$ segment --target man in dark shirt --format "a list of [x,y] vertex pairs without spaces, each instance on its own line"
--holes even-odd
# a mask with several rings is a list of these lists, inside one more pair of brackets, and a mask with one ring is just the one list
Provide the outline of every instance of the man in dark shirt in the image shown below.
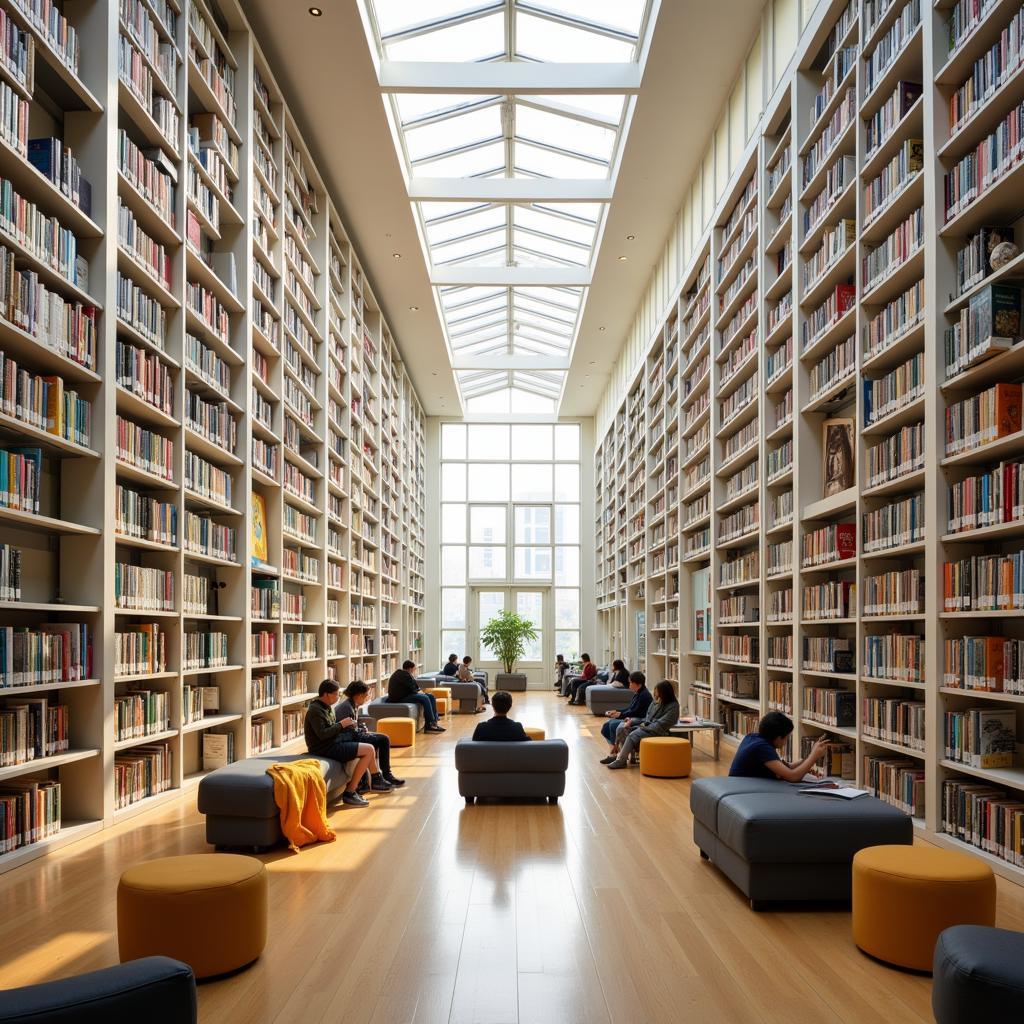
[[457,654],[449,654],[448,662],[442,667],[441,674],[448,677],[453,677],[457,675],[458,669],[459,667]]
[[811,748],[810,753],[801,762],[791,765],[781,759],[779,752],[793,730],[793,723],[786,715],[777,711],[768,712],[760,721],[757,732],[749,734],[741,741],[730,768],[729,775],[737,777],[776,779],[792,783],[800,782],[815,763],[825,754],[829,741],[827,735],[821,735]]
[[423,693],[412,674],[416,667],[413,661],[405,660],[400,670],[396,670],[389,678],[388,686],[387,703],[410,703],[419,704],[423,710],[425,721],[425,732],[440,733],[445,731],[438,721],[436,700],[432,694]]
[[472,739],[476,741],[529,741],[530,739],[520,723],[507,717],[513,702],[510,694],[505,691],[498,691],[491,698],[493,716],[490,720],[477,724]]
[[632,692],[631,703],[622,711],[610,711],[605,714],[609,720],[603,724],[601,731],[614,753],[618,748],[618,731],[625,726],[627,733],[630,725],[643,720],[653,698],[651,692],[646,686],[646,679],[644,673],[636,671],[629,674],[628,681],[629,688]]
[[349,719],[337,722],[333,706],[339,701],[339,687],[334,680],[323,680],[318,689],[318,698],[309,703],[304,722],[304,732],[308,752],[314,755],[340,761],[343,765],[352,760],[357,761],[342,797],[342,802],[347,805],[366,807],[369,803],[355,791],[367,770],[379,776],[379,770],[373,746],[349,738],[350,732],[357,724],[355,720]]

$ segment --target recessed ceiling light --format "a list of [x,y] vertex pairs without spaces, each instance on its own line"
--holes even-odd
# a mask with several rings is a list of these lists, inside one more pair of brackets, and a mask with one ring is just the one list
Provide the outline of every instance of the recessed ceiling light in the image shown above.
[[413,305],[409,307],[410,311],[414,312],[419,310],[419,306]]
[[401,254],[396,252],[392,254],[394,259],[399,260],[397,259],[401,259]]
[[633,239],[634,241],[636,236],[633,234],[628,234],[625,239],[632,241]]
[[314,17],[321,17],[323,13],[322,9],[318,7],[310,7],[308,10],[309,14]]
[[618,255],[618,260],[623,262],[628,260],[628,257],[624,255],[620,255],[619,257]]
[[603,332],[607,329],[603,326],[601,326],[600,328],[599,326],[599,331]]
[[434,376],[438,376],[437,371],[432,371],[432,375]]

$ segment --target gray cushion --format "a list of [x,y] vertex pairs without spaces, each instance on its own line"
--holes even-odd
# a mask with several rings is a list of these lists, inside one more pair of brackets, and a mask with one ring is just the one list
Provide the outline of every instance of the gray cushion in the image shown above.
[[585,690],[585,703],[594,715],[601,715],[610,710],[624,710],[632,702],[633,692],[627,687],[617,687],[610,684],[592,684]]
[[937,1024],[974,1024],[979,1021],[1019,1021],[1024,1019],[1024,934],[1001,929],[972,925],[959,925],[944,930],[940,935],[935,948],[932,1005]]
[[[236,762],[215,770],[200,781],[198,793],[198,811],[203,814],[261,818],[277,818],[278,812],[273,793],[273,780],[265,773],[271,764],[292,762],[313,757],[307,753],[291,755],[263,755]],[[345,785],[350,772],[340,762],[320,757],[319,761],[329,793]]]
[[362,714],[375,720],[387,717],[402,717],[415,718],[417,722],[417,729],[421,728],[424,722],[423,710],[420,704],[414,702],[406,703],[392,703],[384,697],[379,697],[367,703],[360,709]]
[[788,784],[780,780],[775,780],[722,776],[694,780],[690,790],[690,808],[695,819],[701,822],[717,835],[718,828],[718,810],[720,801],[727,796],[745,793],[771,793],[787,791]]
[[455,750],[455,766],[459,772],[486,773],[564,772],[568,764],[568,746],[564,740],[556,739],[521,742],[477,741],[462,739],[457,742]]
[[857,851],[868,846],[913,843],[911,818],[896,808],[873,797],[865,796],[849,801],[821,796],[805,796],[794,790],[787,792],[752,792],[723,797],[718,808],[718,835],[721,842],[751,862],[776,863],[823,863],[850,862]]

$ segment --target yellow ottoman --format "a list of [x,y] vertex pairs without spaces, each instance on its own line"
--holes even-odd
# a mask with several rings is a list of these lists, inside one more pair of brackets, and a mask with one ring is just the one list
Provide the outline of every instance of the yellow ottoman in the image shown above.
[[894,845],[863,848],[854,855],[852,869],[852,925],[854,942],[861,950],[887,963],[923,971],[931,971],[937,937],[944,929],[958,924],[994,925],[996,888],[992,870],[979,859],[966,853],[942,850],[929,846]]
[[691,769],[692,750],[690,741],[679,737],[648,737],[641,740],[639,748],[640,768],[643,775],[652,777],[669,778],[679,778],[688,776]]
[[415,742],[416,719],[404,717],[385,717],[376,720],[377,731],[388,736],[393,747],[406,747],[413,746]]
[[433,695],[436,701],[438,714],[443,714],[447,715],[451,704],[451,687],[426,687],[422,692]]
[[449,699],[444,696],[436,696],[435,699],[438,716],[443,715],[447,716],[449,708]]
[[227,854],[200,854],[162,858],[134,865],[122,873],[117,892],[117,912],[119,955],[122,962],[155,955],[166,956],[188,963],[198,979],[227,973],[253,962],[265,948],[267,933],[268,877],[263,862],[251,857]]
[[544,740],[546,737],[546,732],[544,728],[529,726],[524,726],[524,730],[531,740]]

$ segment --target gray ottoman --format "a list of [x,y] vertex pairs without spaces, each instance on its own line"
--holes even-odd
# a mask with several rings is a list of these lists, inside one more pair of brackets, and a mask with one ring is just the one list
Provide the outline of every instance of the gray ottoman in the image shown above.
[[935,950],[933,970],[932,1007],[937,1024],[974,1024],[979,1021],[1019,1021],[1024,1019],[1024,934],[1001,929],[972,925],[959,925],[947,929],[940,934]]
[[621,711],[628,707],[633,697],[633,692],[627,687],[622,688],[613,686],[609,684],[593,684],[585,690],[585,704],[594,716],[605,716],[606,712],[614,710]]
[[[291,755],[264,755],[229,764],[212,772],[200,781],[198,792],[198,811],[206,816],[206,841],[216,846],[230,846],[268,848],[282,840],[278,809],[274,799],[273,781],[265,772],[271,764],[286,763],[315,757],[307,753]],[[319,760],[326,784],[328,802],[339,797],[350,776],[356,761],[344,764],[321,756]]]
[[694,840],[704,857],[711,860],[747,896],[754,910],[769,901],[816,901],[849,900],[851,892],[851,867],[854,853],[868,846],[912,844],[914,830],[909,815],[868,795],[849,801],[826,797],[801,795],[798,786],[771,780],[720,777],[695,781],[691,787],[691,807],[694,817]]
[[422,707],[416,703],[391,703],[381,696],[366,704],[360,710],[363,715],[375,721],[380,718],[393,717],[407,717],[416,719],[416,731],[422,731],[425,725]]
[[565,775],[568,763],[568,746],[564,740],[558,739],[522,742],[497,742],[462,739],[455,746],[455,765],[458,772],[459,792],[470,805],[479,797],[546,798],[553,804],[565,792]]

